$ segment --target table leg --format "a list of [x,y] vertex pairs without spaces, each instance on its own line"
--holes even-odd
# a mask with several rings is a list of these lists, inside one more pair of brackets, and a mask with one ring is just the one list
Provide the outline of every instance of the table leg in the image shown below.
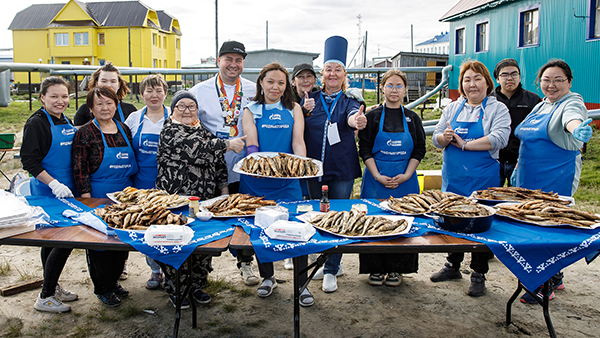
[[173,334],[173,338],[177,338],[178,337],[178,333],[179,325],[181,317],[181,306],[183,302],[183,298],[180,292],[180,270],[179,268],[176,272],[175,277],[175,288],[176,286],[175,295],[175,312],[176,310],[174,328]]
[[[1,172],[3,176],[10,182],[10,180],[2,170],[0,170],[0,174]],[[6,154],[6,152],[2,152],[2,155],[0,157],[0,163]]]
[[506,324],[507,326],[511,324],[512,322],[511,315],[512,305],[521,292],[523,288],[522,284],[518,280],[518,286],[516,290],[511,297],[507,303],[506,310]]
[[[175,305],[176,311],[174,329],[173,334],[173,338],[178,338],[178,333],[179,325],[181,317],[181,307],[185,298],[190,294],[192,285],[191,282],[192,256],[191,254],[186,260],[184,264],[176,271],[175,284]],[[195,328],[197,327],[197,310],[196,306],[195,301],[192,296],[190,301],[192,308],[192,327]],[[182,293],[180,279],[182,270],[187,274],[188,278],[186,278],[187,284]],[[186,264],[187,269],[182,268]]]
[[506,314],[506,325],[510,325],[512,321],[511,320],[511,308],[512,304],[516,299],[522,290],[524,290],[534,298],[542,307],[544,318],[551,338],[556,338],[556,334],[553,327],[550,316],[549,311],[549,293],[548,291],[551,286],[549,280],[543,284],[542,290],[543,296],[541,302],[535,294],[524,287],[519,280],[517,290],[513,294],[507,303]]
[[[299,320],[300,315],[299,312],[300,308],[299,301],[300,294],[305,290],[319,268],[324,264],[327,259],[331,254],[321,254],[316,261],[306,267],[305,269],[299,270],[299,265],[297,256],[293,258],[294,270],[294,281],[293,285],[294,289],[294,338],[300,338],[300,324]],[[312,269],[311,273],[307,277],[306,281],[301,287],[299,284],[299,275],[303,273],[307,273]]]

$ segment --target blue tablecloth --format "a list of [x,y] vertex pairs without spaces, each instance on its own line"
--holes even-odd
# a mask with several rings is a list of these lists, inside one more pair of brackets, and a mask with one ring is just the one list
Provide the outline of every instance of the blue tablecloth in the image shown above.
[[79,213],[90,211],[92,209],[73,198],[59,199],[54,197],[42,196],[25,196],[26,199],[30,206],[39,206],[48,214],[49,218],[44,220],[49,223],[40,223],[36,224],[36,227],[63,227],[67,226],[80,225],[81,223],[62,216],[62,213],[66,210],[72,210]]

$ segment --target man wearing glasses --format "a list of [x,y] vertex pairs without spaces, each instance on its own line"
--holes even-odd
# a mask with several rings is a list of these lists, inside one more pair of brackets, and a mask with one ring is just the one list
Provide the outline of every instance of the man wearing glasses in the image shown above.
[[[227,41],[222,44],[217,61],[219,71],[216,76],[194,86],[190,91],[196,97],[198,104],[197,117],[210,132],[222,139],[233,139],[243,136],[242,123],[242,113],[245,107],[256,94],[256,86],[253,82],[241,77],[246,56],[245,47],[242,43],[235,41]],[[240,174],[233,172],[233,166],[247,154],[244,150],[237,154],[232,151],[225,153],[225,159],[228,171],[228,189],[230,194],[239,193]],[[247,255],[237,252],[237,264],[245,284],[250,286],[258,284],[259,280],[252,270],[252,255]]]
[[495,89],[490,95],[494,96],[508,107],[511,118],[511,133],[506,147],[499,152],[499,161],[501,165],[500,174],[500,186],[503,186],[506,181],[510,187],[510,178],[518,159],[520,142],[514,135],[514,130],[524,119],[531,111],[536,104],[541,101],[540,97],[534,93],[523,89],[521,84],[520,69],[516,59],[506,58],[497,63],[493,73],[494,77],[499,85]]

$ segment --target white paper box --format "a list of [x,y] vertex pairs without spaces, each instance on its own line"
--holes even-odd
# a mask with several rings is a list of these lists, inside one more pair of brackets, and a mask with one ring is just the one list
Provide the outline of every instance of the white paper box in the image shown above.
[[287,241],[298,241],[303,242],[307,241],[314,235],[316,231],[314,227],[310,224],[292,221],[288,221],[280,220],[270,225],[265,231],[265,232],[270,238],[275,239]]
[[151,225],[145,232],[144,238],[147,244],[151,246],[160,245],[166,246],[181,245],[187,245],[194,236],[194,232],[189,226],[173,225]]
[[289,218],[289,212],[287,208],[280,206],[264,206],[256,209],[255,214],[255,219],[254,224],[262,228],[268,228],[269,226],[277,221],[282,220],[287,221]]

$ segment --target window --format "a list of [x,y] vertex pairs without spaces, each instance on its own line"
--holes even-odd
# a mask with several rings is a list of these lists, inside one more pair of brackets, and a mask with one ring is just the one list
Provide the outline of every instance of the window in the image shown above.
[[179,50],[180,48],[180,39],[177,38],[176,41],[176,49]]
[[477,52],[487,52],[489,49],[489,21],[487,20],[485,21],[481,21],[476,24],[476,38],[475,43],[476,41],[475,50]]
[[539,45],[539,4],[527,7],[520,9],[519,28],[519,47],[535,46]]
[[177,61],[176,64],[176,68],[179,69],[180,69],[181,65],[180,66],[180,61]]
[[595,10],[594,19],[594,37],[596,38],[600,38],[600,1],[597,1],[595,5],[596,6]]
[[163,37],[163,48],[165,48],[166,50],[167,46],[167,42],[166,37]]
[[590,0],[589,3],[588,27],[587,39],[589,40],[596,39],[600,39],[600,0]]
[[167,65],[167,60],[164,60],[164,68],[168,68]]
[[55,45],[58,46],[69,46],[69,34],[67,33],[55,33]]
[[156,46],[157,44],[157,34],[153,33],[155,34],[152,34],[152,44]]
[[157,68],[157,59],[153,59],[153,63],[152,66],[153,68]]
[[85,45],[89,45],[88,40],[88,33],[74,33],[74,45],[79,46]]
[[158,47],[161,48],[161,38],[162,37],[158,36]]
[[158,67],[161,68],[162,68],[162,60],[158,60]]
[[462,26],[456,29],[455,34],[455,54],[465,54],[465,28],[466,27]]
[[98,45],[105,45],[105,34],[103,33],[98,33]]

